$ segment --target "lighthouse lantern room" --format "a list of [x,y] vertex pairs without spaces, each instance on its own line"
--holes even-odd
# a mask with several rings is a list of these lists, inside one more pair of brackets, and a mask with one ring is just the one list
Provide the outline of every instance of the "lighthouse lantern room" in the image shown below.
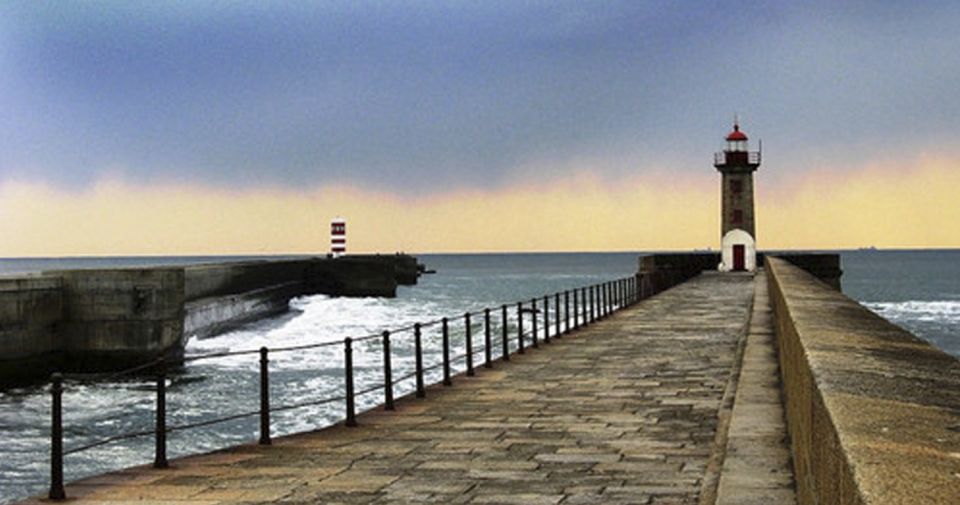
[[715,153],[714,166],[722,174],[721,189],[721,260],[719,271],[754,271],[756,267],[756,243],[753,184],[753,173],[760,166],[760,151],[749,151],[747,135],[740,130],[739,123],[735,120],[732,132],[727,135],[725,149],[721,152]]

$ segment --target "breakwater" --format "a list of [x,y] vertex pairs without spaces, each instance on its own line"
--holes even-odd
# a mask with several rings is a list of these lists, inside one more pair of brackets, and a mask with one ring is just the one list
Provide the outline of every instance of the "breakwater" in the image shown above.
[[[223,349],[231,350],[250,346],[250,339],[255,338],[253,347],[261,345],[294,345],[304,341],[288,340],[279,343],[272,340],[278,336],[293,331],[307,330],[311,340],[315,341],[324,335],[339,336],[366,334],[373,332],[379,328],[409,325],[416,321],[437,318],[445,313],[457,312],[457,307],[474,309],[478,305],[500,304],[500,285],[509,283],[510,289],[527,288],[526,292],[509,291],[517,297],[529,296],[540,290],[553,290],[563,287],[569,280],[571,270],[568,266],[559,271],[554,265],[555,276],[541,275],[532,270],[531,264],[539,264],[542,257],[508,256],[505,260],[500,257],[471,257],[468,262],[460,258],[447,258],[447,266],[441,263],[441,272],[450,274],[426,278],[430,289],[401,290],[401,296],[396,301],[372,299],[356,300],[341,298],[311,297],[314,299],[303,299],[296,306],[310,303],[306,313],[279,318],[269,325],[256,325],[222,338],[233,344],[216,344],[217,339],[212,339],[193,342],[194,347],[192,353],[200,354],[201,349],[196,348],[196,344],[202,344],[202,351],[207,352]],[[235,358],[223,358],[225,368],[213,375],[207,375],[209,367],[193,365],[188,366],[185,375],[173,378],[168,393],[173,395],[174,408],[170,413],[174,418],[173,423],[178,425],[185,422],[201,422],[210,417],[199,414],[196,406],[186,399],[197,399],[200,404],[204,404],[206,413],[217,412],[217,417],[256,408],[255,399],[256,371],[255,367],[243,366],[239,361],[254,363],[253,357],[239,356]],[[236,477],[242,474],[244,479],[259,479],[254,469],[241,462],[231,463],[235,458],[258,457],[263,456],[265,462],[283,460],[294,466],[285,466],[282,471],[290,473],[283,478],[291,478],[298,470],[296,462],[301,455],[293,446],[299,441],[314,440],[305,436],[291,438],[286,442],[276,442],[273,450],[255,451],[249,446],[222,453],[223,459],[217,454],[182,461],[173,465],[180,468],[175,471],[147,472],[152,480],[157,478],[158,490],[168,483],[177,487],[193,483],[198,485],[203,484],[192,477],[208,470],[214,466],[223,466],[225,471]],[[73,421],[69,427],[68,438],[72,447],[121,431],[145,428],[133,426],[119,430],[114,427],[96,432],[84,430],[99,417],[104,416],[112,422],[119,421],[123,422],[126,416],[102,413],[98,416],[86,415],[78,418],[80,405],[87,405],[94,398],[102,399],[102,402],[130,404],[118,399],[137,395],[136,391],[140,391],[139,395],[149,398],[153,393],[142,385],[132,387],[127,384],[113,384],[108,387],[97,385],[95,390],[90,386],[75,383],[68,385],[68,395],[72,397],[74,405],[64,404],[75,420],[83,419],[83,423]],[[338,388],[342,387],[343,369],[338,367],[330,373],[324,373],[323,367],[341,360],[340,346],[332,346],[333,351],[328,359],[322,356],[301,364],[306,381],[302,381],[306,387],[298,388],[296,383],[286,384],[289,377],[289,363],[283,360],[283,353],[277,353],[278,360],[271,359],[271,379],[278,379],[273,393],[290,389],[297,393],[287,398],[276,398],[277,404],[282,405],[288,401],[309,400],[331,396],[336,396],[338,392],[324,387],[318,389],[318,385],[332,383]],[[149,438],[141,444],[131,445],[120,442],[116,445],[75,454],[68,456],[69,479],[73,479],[83,475],[90,475],[145,462],[151,453],[152,442]],[[176,431],[171,440],[175,454],[186,454],[209,451],[221,447],[237,444],[249,439],[256,429],[252,418],[249,423],[235,425],[231,423],[200,430]],[[475,423],[483,422],[485,429],[494,429],[501,425],[514,435],[505,439],[523,446],[531,441],[524,434],[515,431],[524,429],[514,424],[521,419],[494,419],[489,417],[485,419],[465,419],[460,425],[451,420],[442,431],[450,436],[439,440],[440,446],[452,448],[454,444],[472,452],[480,450],[479,441],[465,440],[465,436],[473,438],[479,426]],[[361,461],[360,466],[373,460],[384,461],[380,454],[364,459],[366,444],[357,444],[356,432],[340,429],[334,429],[327,432],[326,442],[322,442],[324,449],[320,449],[319,442],[307,444],[312,448],[310,452],[302,455],[315,463],[318,452],[335,454]],[[666,390],[654,384],[652,375],[667,372],[674,360],[667,359],[667,353],[679,347],[670,345],[662,347],[656,347],[649,364],[640,366],[634,365],[628,376],[646,377],[641,387],[647,388],[650,399],[663,398],[666,405],[678,405],[672,402],[679,400],[666,393]],[[558,355],[554,352],[543,354],[529,352],[525,355],[535,360],[540,356],[537,367],[544,366],[536,373],[542,373],[547,385],[566,377],[563,372],[551,369],[555,359],[567,359],[573,362],[586,361],[582,346],[574,343],[575,339],[570,341],[563,354]],[[326,424],[322,419],[332,420],[321,411],[306,406],[304,412],[296,411],[296,416],[276,417],[272,418],[273,426],[281,433],[291,433],[309,430]],[[399,440],[396,429],[404,426],[404,421],[393,420],[393,413],[381,413],[375,410],[376,430],[384,435],[381,439],[371,443],[369,447],[382,447],[383,454],[394,449],[401,450],[407,442]],[[603,466],[610,468],[621,465],[625,468],[630,467],[635,469],[635,476],[641,484],[651,484],[646,479],[661,479],[665,472],[672,471],[670,459],[653,462],[645,459],[640,461],[627,461],[631,456],[627,454],[624,461]],[[697,317],[681,316],[668,311],[674,318],[661,320],[648,312],[637,319],[637,323],[648,329],[655,324],[672,330],[687,329],[702,333],[702,324],[688,324],[699,321]],[[369,358],[368,362],[360,367],[360,381],[357,385],[359,392],[375,387],[378,377],[373,376],[363,379],[364,374],[380,366],[378,346],[373,341],[367,346],[359,345],[355,359]],[[36,450],[43,462],[42,470],[43,483],[39,486],[34,484],[32,488],[36,492],[46,486],[46,456],[42,453],[46,451],[48,434],[46,430],[49,404],[49,400],[45,397],[26,405],[34,405],[42,416],[31,425],[45,428],[36,432],[43,437],[36,445]],[[314,321],[331,317],[338,318],[344,321],[362,321],[366,323],[356,331],[333,333],[327,329],[316,326]],[[439,336],[434,333],[424,333],[425,339],[432,339],[432,343],[425,346],[425,366],[434,370],[426,372],[427,377],[433,376],[435,380],[440,380],[439,370],[431,367],[440,363],[435,346],[439,345]],[[502,391],[505,386],[501,383],[501,376],[498,371],[488,372],[478,371],[478,379],[493,388],[483,394],[484,399],[496,397],[495,390]],[[215,404],[219,395],[205,391],[199,392],[194,388],[205,383],[208,387],[214,381],[224,384],[224,390],[228,393],[229,403]],[[423,408],[432,409],[439,412],[448,408],[450,403],[445,402],[435,406],[432,400],[430,403],[418,405],[411,412],[414,416],[411,420],[426,419],[430,417]],[[602,323],[595,332],[609,337],[612,342],[624,341],[631,336],[614,329]],[[463,346],[463,328],[451,317],[451,345],[458,350]],[[568,455],[556,456],[557,460],[562,459],[571,463],[575,460],[579,460],[581,465],[588,465],[585,460],[603,457],[592,454],[576,454],[576,449],[570,448]],[[688,446],[654,445],[643,450],[643,454],[648,455],[676,448],[678,454],[691,450]],[[462,462],[474,477],[482,475],[485,470],[507,472],[486,467],[482,461],[476,460],[469,463]],[[658,408],[645,408],[635,412],[642,425],[653,416],[660,416],[664,411]],[[523,481],[523,485],[515,489],[518,491],[541,492],[548,483],[542,482]],[[393,341],[397,354],[395,358],[403,356],[405,351],[413,352],[408,348],[399,347],[408,339],[395,335]],[[584,408],[584,418],[597,416],[597,411],[592,408],[593,402],[585,402],[581,399],[575,402]],[[379,400],[378,390],[358,397],[358,409],[370,408],[371,404],[366,402],[367,407],[362,407],[364,401],[375,397]],[[622,429],[625,418],[621,415],[608,419],[608,427]],[[257,488],[267,494],[275,492],[282,494],[290,491],[271,488],[269,482],[264,481],[262,486],[258,484]],[[337,479],[331,479],[325,486],[341,485],[350,492],[360,492],[358,487],[350,487],[347,481],[336,484]],[[219,489],[220,495],[238,496],[246,490],[235,488]],[[629,258],[621,256],[618,267],[621,272],[632,263],[636,262],[635,256]],[[625,390],[608,390],[602,395],[607,398],[624,398]],[[141,406],[143,417],[153,420],[153,408],[149,403]],[[405,367],[407,371],[412,371],[413,365],[404,359],[395,359],[394,366]],[[413,391],[410,381],[404,382],[398,383],[398,393]],[[670,494],[679,490],[659,484],[659,492],[665,493],[664,498],[670,498]],[[690,299],[685,295],[685,302],[677,307],[696,307],[700,305],[699,301]],[[95,479],[77,488],[85,492],[94,490],[93,481],[104,482],[104,480]],[[494,482],[503,485],[502,490],[506,493],[513,492],[507,480],[500,479]],[[642,345],[647,350],[659,340],[659,335],[650,335],[651,341]],[[752,435],[757,424],[754,416],[746,420]],[[469,401],[476,400],[476,393],[471,390],[461,395]],[[852,286],[863,281],[845,276],[845,285]],[[342,404],[338,402],[330,406],[338,415],[342,417]],[[911,376],[909,359],[905,359],[903,375]],[[493,480],[481,480],[480,490],[486,487],[489,492]],[[218,436],[232,434],[230,438],[223,436],[218,443],[211,444],[206,440]],[[454,261],[468,265],[458,272],[452,265]],[[239,400],[253,400],[242,405],[234,405],[238,400],[237,395],[232,392],[241,392]],[[138,487],[124,491],[150,492],[149,487]],[[856,272],[850,262],[845,261],[844,267],[847,272]],[[401,487],[409,489],[406,485],[407,480],[403,480],[387,492]],[[250,384],[253,389],[237,388],[238,381]],[[699,384],[700,374],[697,370],[689,377]],[[520,373],[526,383],[530,384],[531,377],[525,371]],[[464,370],[462,359],[454,362],[455,369]],[[511,264],[516,270],[502,271],[502,264]],[[417,440],[424,441],[427,431],[416,433]],[[890,282],[890,277],[886,276],[874,277],[879,282]],[[590,264],[599,263],[596,256],[588,256],[589,261],[583,261]],[[455,385],[466,385],[472,383],[468,380],[458,382],[454,376]],[[526,394],[531,390],[525,386],[515,394]],[[658,423],[648,425],[653,430],[666,425]],[[566,258],[558,255],[556,264],[563,264]],[[683,472],[683,475],[677,474],[678,478],[690,478],[692,474]],[[175,489],[192,492],[195,488],[176,487]],[[327,316],[314,309],[322,309],[326,305]],[[380,314],[381,308],[389,308],[389,314]],[[653,307],[662,304],[657,300],[650,300]],[[425,318],[419,319],[412,315],[415,311]],[[475,331],[474,338],[480,338],[482,331]],[[435,425],[425,425],[424,430],[432,430]],[[213,496],[218,490],[210,490],[206,496]],[[344,477],[359,475],[355,472],[348,472]],[[7,469],[4,477],[16,474]],[[13,495],[26,496],[23,491],[18,491]],[[135,470],[118,475],[134,475]],[[454,302],[450,298],[451,290],[457,290],[453,296]],[[436,296],[436,301],[431,298],[420,298],[424,296]],[[333,458],[330,463],[337,464],[338,458]],[[583,390],[575,390],[573,394],[581,394]],[[437,397],[428,391],[428,398]],[[679,349],[695,349],[696,347],[681,347]],[[574,431],[583,427],[572,425]],[[911,274],[906,273],[903,278],[909,279]],[[427,354],[433,349],[433,359]],[[512,363],[520,363],[522,359],[516,359]],[[166,487],[164,492],[170,492],[172,488]],[[486,479],[497,479],[492,474]],[[301,356],[290,357],[299,361]],[[631,490],[638,490],[638,486],[632,486]],[[430,264],[441,260],[431,259]],[[228,410],[223,407],[232,407],[236,410]],[[510,315],[514,316],[515,310],[510,310]],[[15,459],[18,455],[7,453]],[[643,443],[637,442],[638,447],[643,447]],[[519,469],[511,468],[509,472],[514,472]],[[104,497],[103,493],[98,493],[97,497]],[[479,291],[481,286],[488,291]],[[407,372],[399,372],[398,375],[405,375]],[[22,440],[18,431],[17,440]],[[459,391],[458,387],[448,391]],[[359,424],[364,425],[362,416]],[[113,460],[112,467],[107,460]],[[490,443],[482,443],[484,448]],[[668,423],[678,422],[669,419]],[[525,461],[516,464],[529,464]],[[733,277],[742,277],[743,273]],[[623,349],[617,343],[617,349]],[[894,376],[897,372],[888,372]],[[112,475],[106,479],[115,479]],[[475,317],[474,324],[479,324]],[[131,410],[127,407],[121,411]],[[186,480],[185,475],[192,476]],[[200,360],[197,364],[206,363]],[[868,362],[865,367],[871,368]],[[279,383],[282,377],[284,384]],[[422,418],[417,415],[428,415]],[[96,488],[105,491],[104,487]],[[441,299],[443,303],[435,303]],[[9,414],[16,410],[8,410]],[[536,435],[540,433],[534,428]],[[561,348],[553,347],[556,351]],[[509,473],[510,476],[519,474]],[[737,395],[739,401],[740,391]],[[531,473],[531,478],[536,476]],[[497,267],[491,267],[495,263]],[[79,476],[76,472],[82,472]]]
[[907,503],[952,504],[960,497],[960,361],[875,314],[795,266],[776,258],[766,259],[775,324],[787,418],[796,477],[798,503],[891,504]]
[[237,262],[170,267],[63,270],[24,276],[0,278],[0,386],[16,384],[45,376],[55,370],[75,372],[118,370],[164,356],[172,360],[181,359],[185,341],[191,337],[208,337],[257,319],[285,311],[291,297],[316,293],[343,296],[395,296],[398,284],[415,284],[419,271],[416,257],[397,254]]

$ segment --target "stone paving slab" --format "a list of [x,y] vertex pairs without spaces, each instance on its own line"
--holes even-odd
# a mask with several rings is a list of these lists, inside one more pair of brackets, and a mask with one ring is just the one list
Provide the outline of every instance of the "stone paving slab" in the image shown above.
[[736,364],[738,343],[743,335],[753,295],[751,276],[705,274],[558,340],[496,364],[494,370],[478,369],[476,377],[455,376],[453,387],[431,386],[426,399],[402,398],[393,413],[377,409],[359,415],[357,428],[337,427],[277,439],[272,446],[247,445],[205,455],[173,460],[167,471],[141,467],[72,483],[66,487],[71,504],[117,503],[159,504],[277,503],[372,504],[409,503],[490,504],[698,504],[717,436],[718,410]]

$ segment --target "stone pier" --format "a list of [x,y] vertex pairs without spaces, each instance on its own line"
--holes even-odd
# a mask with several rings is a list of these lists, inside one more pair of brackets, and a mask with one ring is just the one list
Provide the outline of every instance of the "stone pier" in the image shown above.
[[487,369],[479,368],[476,377],[455,376],[453,387],[431,386],[424,400],[408,396],[398,401],[394,413],[377,409],[358,415],[359,428],[335,427],[274,440],[274,446],[246,445],[205,455],[172,460],[170,469],[135,468],[68,484],[70,504],[113,503],[291,503],[652,504],[713,503],[726,449],[725,433],[739,371],[739,355],[751,313],[755,284],[753,276],[705,274],[582,329]]

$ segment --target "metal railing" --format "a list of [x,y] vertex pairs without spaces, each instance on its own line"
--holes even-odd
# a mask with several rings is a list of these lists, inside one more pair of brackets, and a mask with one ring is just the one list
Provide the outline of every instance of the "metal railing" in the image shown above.
[[[475,375],[474,359],[482,354],[484,368],[493,368],[495,343],[493,329],[496,307],[462,314],[464,336],[464,352],[451,358],[450,329],[452,319],[447,317],[423,323],[355,338],[347,337],[342,340],[294,346],[211,353],[184,357],[182,363],[233,356],[259,355],[259,409],[218,418],[171,426],[167,426],[166,383],[170,364],[161,358],[120,372],[96,374],[52,374],[51,381],[52,413],[51,418],[51,478],[48,496],[52,500],[65,500],[63,457],[119,441],[153,435],[155,443],[153,467],[167,469],[167,433],[198,428],[259,415],[259,445],[271,445],[271,413],[339,402],[344,404],[344,424],[349,427],[357,426],[355,398],[383,389],[383,409],[395,410],[394,393],[396,384],[415,378],[415,397],[426,397],[425,373],[442,367],[442,385],[452,387],[451,364],[455,361],[465,361],[467,377]],[[137,431],[112,436],[66,450],[64,450],[62,397],[64,392],[64,379],[91,380],[110,380],[141,373],[155,374],[156,385],[155,424],[153,430]],[[558,338],[644,299],[638,277],[632,276],[531,299],[527,302],[516,302],[516,353],[525,353],[527,348],[526,337],[532,337],[530,344],[534,349],[540,346],[538,325],[542,324],[543,343],[551,343],[550,327],[553,323],[553,338]],[[343,395],[316,400],[273,406],[270,397],[269,362],[272,354],[330,347],[343,345],[344,375]],[[382,347],[383,382],[359,391],[355,390],[353,346],[356,342],[380,340]],[[415,367],[413,372],[394,379],[391,346],[393,337],[403,332],[412,332],[414,348]],[[424,367],[423,329],[440,325],[442,362]],[[509,305],[500,305],[500,360],[509,361],[511,332],[508,315]],[[476,350],[474,344],[474,318],[482,318],[482,349]],[[524,332],[524,316],[530,314],[531,332]]]
[[761,164],[761,151],[723,151],[714,153],[714,166],[735,165],[743,164],[752,165],[757,165]]

